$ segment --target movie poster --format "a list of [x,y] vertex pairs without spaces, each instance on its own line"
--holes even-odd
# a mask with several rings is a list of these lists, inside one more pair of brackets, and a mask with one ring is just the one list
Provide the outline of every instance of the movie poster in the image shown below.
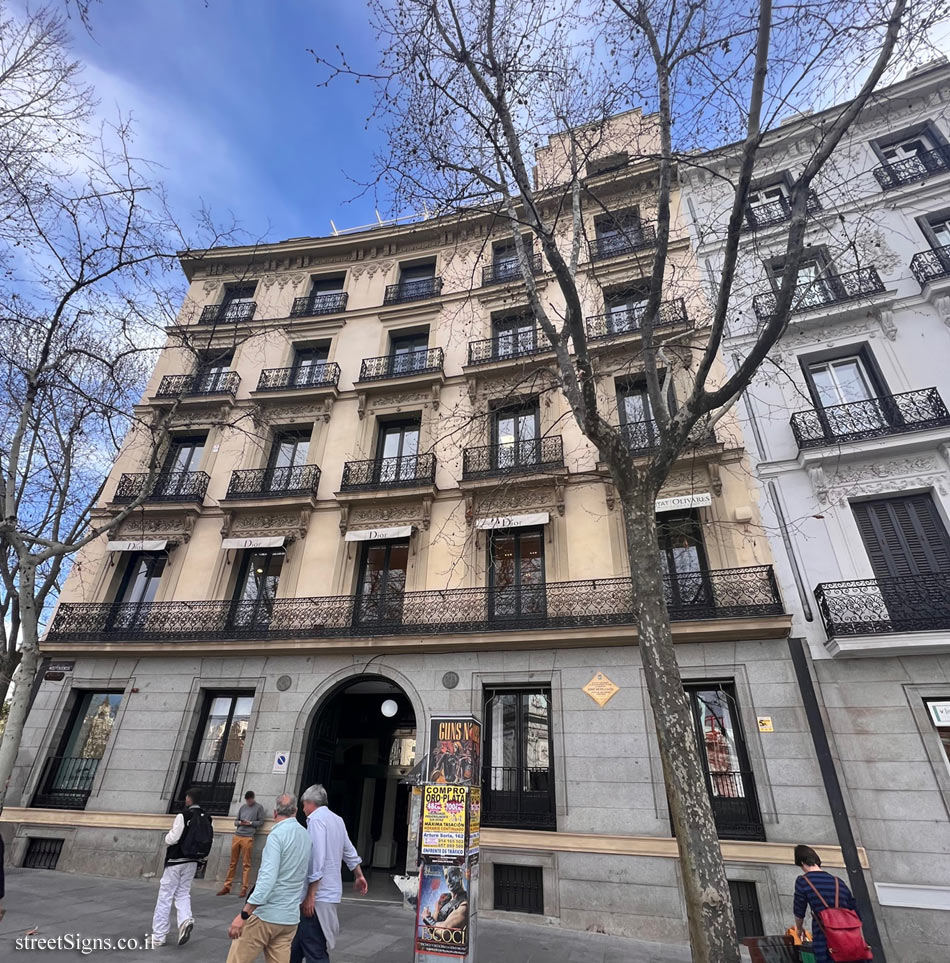
[[422,813],[422,839],[421,852],[424,857],[442,861],[462,861],[466,852],[467,807],[465,802],[469,787],[450,785],[425,785]]
[[463,957],[468,954],[469,936],[469,872],[466,866],[448,866],[429,862],[421,867],[417,911],[416,953]]
[[480,786],[480,744],[481,726],[475,719],[467,719],[435,717],[431,720],[427,782],[434,784]]

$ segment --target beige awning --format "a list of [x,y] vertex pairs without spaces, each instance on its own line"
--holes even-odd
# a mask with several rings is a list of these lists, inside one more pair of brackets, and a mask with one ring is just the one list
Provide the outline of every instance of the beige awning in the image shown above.
[[287,536],[281,535],[277,536],[269,536],[238,538],[226,538],[222,540],[222,550],[237,550],[257,548],[272,548],[283,547]]
[[348,530],[345,535],[345,541],[363,541],[384,540],[402,538],[406,538],[410,536],[412,532],[412,525],[396,526],[397,527],[353,530]]
[[476,529],[489,530],[535,526],[547,524],[550,520],[549,512],[539,512],[539,513],[505,516],[489,517],[476,519],[475,525]]
[[111,552],[123,552],[142,551],[155,552],[160,551],[166,548],[168,539],[155,539],[153,540],[111,540],[107,541],[107,550]]

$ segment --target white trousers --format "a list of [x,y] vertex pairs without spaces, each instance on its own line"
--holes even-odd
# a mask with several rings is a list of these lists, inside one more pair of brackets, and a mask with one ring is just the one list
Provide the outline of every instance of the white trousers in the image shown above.
[[197,869],[197,862],[177,863],[165,867],[160,883],[159,891],[153,918],[152,931],[154,939],[163,939],[168,935],[171,907],[174,902],[179,927],[184,920],[192,919],[191,898],[191,888]]

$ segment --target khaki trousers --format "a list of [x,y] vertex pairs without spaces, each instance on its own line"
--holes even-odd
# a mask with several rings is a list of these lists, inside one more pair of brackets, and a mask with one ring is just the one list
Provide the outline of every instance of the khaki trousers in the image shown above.
[[236,868],[239,858],[243,857],[242,880],[242,889],[247,890],[249,886],[251,872],[254,837],[234,835],[232,838],[230,864],[224,886],[230,887],[234,878]]
[[226,963],[254,963],[262,953],[265,963],[289,963],[291,946],[298,924],[277,924],[266,922],[253,915],[245,923],[240,937],[232,942]]

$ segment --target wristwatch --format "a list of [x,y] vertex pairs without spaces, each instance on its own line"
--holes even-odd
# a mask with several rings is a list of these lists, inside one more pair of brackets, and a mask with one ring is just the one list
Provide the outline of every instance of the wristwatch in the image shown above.
[[240,916],[242,920],[247,921],[250,917],[250,913],[242,909],[240,912]]

